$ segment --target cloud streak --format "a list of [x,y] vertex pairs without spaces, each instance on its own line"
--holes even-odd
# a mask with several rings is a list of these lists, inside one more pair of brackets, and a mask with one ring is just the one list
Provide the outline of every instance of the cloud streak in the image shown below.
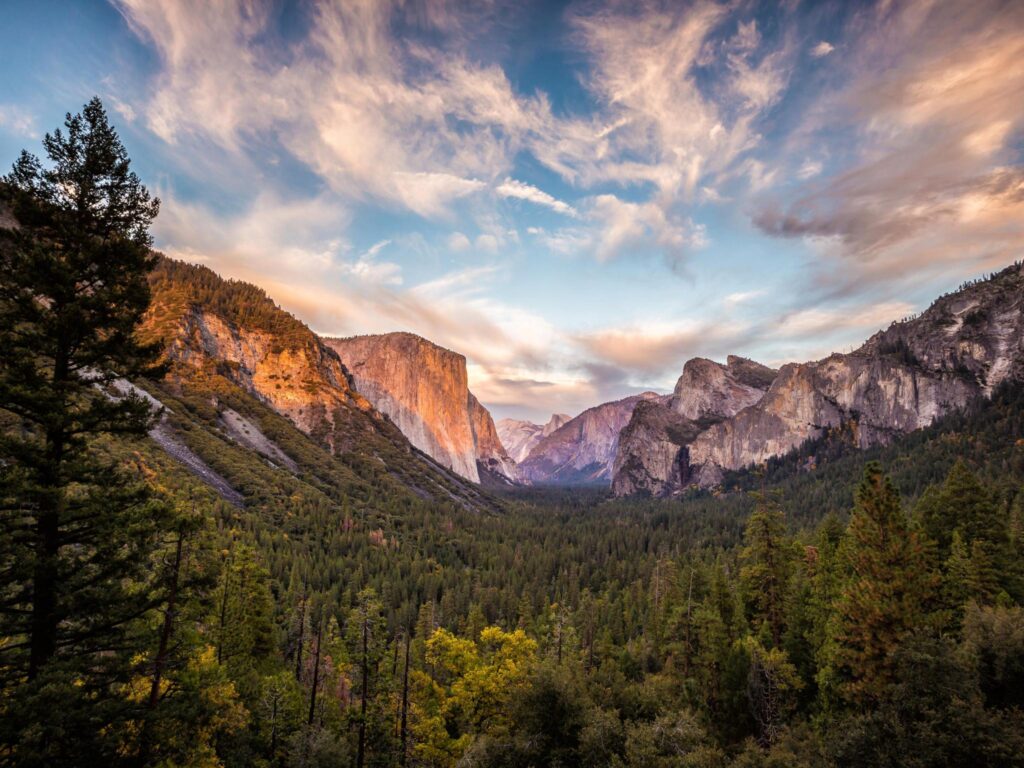
[[574,218],[578,216],[577,210],[565,202],[557,199],[551,195],[536,187],[507,177],[495,190],[500,197],[525,200],[538,205],[549,208],[558,213]]

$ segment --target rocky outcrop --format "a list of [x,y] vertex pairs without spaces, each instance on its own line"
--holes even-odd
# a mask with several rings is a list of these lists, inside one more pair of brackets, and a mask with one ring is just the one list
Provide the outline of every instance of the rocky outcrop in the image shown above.
[[613,468],[612,492],[618,496],[669,496],[684,485],[686,462],[680,460],[685,445],[700,433],[697,423],[662,403],[655,401],[645,401],[637,405],[628,424],[621,431]]
[[628,422],[637,404],[646,401],[667,402],[668,398],[650,391],[617,401],[606,403],[587,410],[569,421],[538,442],[519,466],[520,476],[527,481],[540,484],[562,484],[607,483],[611,481],[620,432]]
[[764,396],[778,372],[748,359],[730,355],[725,365],[703,358],[692,359],[685,364],[682,374],[677,382],[669,407],[678,414],[692,420],[729,418],[745,408],[756,403]]
[[306,326],[276,306],[262,291],[248,284],[224,280],[208,269],[162,258],[150,278],[153,300],[139,332],[143,339],[161,343],[171,367],[170,378],[181,381],[224,376],[291,421],[300,429],[337,453],[350,451],[368,432],[382,437],[406,452],[410,448],[398,432],[354,387],[337,354],[328,349]]
[[972,283],[935,301],[922,315],[890,325],[851,354],[834,354],[820,361],[783,366],[765,396],[730,417],[710,425],[680,447],[676,466],[665,471],[663,455],[670,449],[654,439],[646,456],[640,435],[657,432],[659,422],[647,414],[649,424],[632,427],[636,435],[617,463],[625,474],[615,486],[623,494],[642,492],[672,493],[685,484],[715,485],[724,470],[741,468],[785,453],[832,428],[846,425],[860,448],[887,442],[894,436],[930,425],[934,420],[980,396],[987,396],[1006,379],[1024,379],[1024,268],[1019,263],[983,281]]
[[612,492],[620,496],[634,495],[667,496],[676,493],[692,480],[686,448],[700,433],[715,424],[761,401],[778,372],[746,358],[729,356],[725,365],[703,358],[695,358],[686,363],[671,398],[666,402],[648,401],[635,409],[629,423],[621,433],[613,469]]
[[356,389],[380,411],[388,415],[412,444],[455,473],[474,482],[481,481],[480,464],[490,473],[512,480],[515,476],[514,464],[508,456],[498,438],[491,416],[469,391],[465,357],[410,333],[390,333],[340,339],[327,337],[323,342],[338,355],[351,375]]
[[293,338],[286,344],[274,333],[240,327],[201,307],[192,307],[183,316],[180,331],[167,347],[167,354],[172,361],[199,369],[208,369],[227,376],[282,414],[288,416],[299,428],[308,433],[321,432],[333,424],[337,410],[354,408],[367,413],[372,411],[371,403],[353,388],[338,357],[325,348],[310,331],[308,338]]
[[852,354],[836,354],[817,362],[785,366],[766,397],[758,405],[700,435],[690,447],[690,463],[706,472],[709,467],[736,469],[784,453],[840,424],[851,423],[859,448],[884,443],[895,435],[927,426],[937,418],[991,391],[1008,378],[1024,379],[1024,272],[1019,264],[939,299],[920,316],[895,324],[878,333]]
[[547,423],[542,425],[527,421],[506,418],[497,421],[497,431],[499,438],[513,461],[520,462],[526,459],[530,452],[536,444],[569,421],[571,417],[566,414],[553,414]]

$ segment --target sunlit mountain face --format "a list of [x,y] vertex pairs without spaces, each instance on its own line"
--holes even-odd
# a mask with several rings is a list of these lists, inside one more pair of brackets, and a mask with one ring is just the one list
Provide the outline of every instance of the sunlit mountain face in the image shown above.
[[164,200],[154,233],[162,252],[258,284],[320,334],[334,336],[409,331],[467,355],[470,388],[494,415],[537,420],[650,390],[669,393],[686,359],[737,354],[774,366],[845,350],[962,282],[1019,259],[1024,239],[1024,109],[1024,5],[1018,2],[557,3],[230,2],[116,0],[112,2],[14,2],[0,10],[0,157],[12,158],[95,93],[104,100],[141,176]]

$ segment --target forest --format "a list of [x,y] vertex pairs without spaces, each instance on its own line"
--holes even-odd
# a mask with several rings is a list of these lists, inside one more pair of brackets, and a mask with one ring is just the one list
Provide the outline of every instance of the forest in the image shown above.
[[[217,372],[188,381],[170,375],[156,340],[135,333],[154,294],[174,269],[154,256],[149,228],[160,207],[134,173],[98,99],[44,140],[47,163],[23,153],[0,190],[21,226],[0,230],[0,762],[20,766],[704,766],[1024,766],[1024,385],[1009,382],[987,398],[883,447],[857,451],[842,428],[765,465],[730,474],[716,492],[697,491],[672,500],[614,500],[602,489],[531,488],[488,493],[482,506],[420,498],[358,451],[335,456]],[[169,425],[245,499],[238,505],[218,496],[146,437],[155,417],[145,397],[111,397],[111,387],[126,377],[170,407]],[[244,414],[296,461],[298,472],[286,473],[217,432],[218,407]],[[216,295],[200,275],[190,300],[212,300],[240,321],[291,334],[298,329],[251,308],[262,296]]]

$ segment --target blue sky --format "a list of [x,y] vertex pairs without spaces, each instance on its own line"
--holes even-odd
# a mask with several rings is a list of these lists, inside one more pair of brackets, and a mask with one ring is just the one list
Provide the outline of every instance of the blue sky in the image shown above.
[[1024,89],[1024,6],[1014,2],[648,2],[296,2],[153,0],[58,2],[8,0],[0,12],[0,162],[13,159],[95,93],[103,98],[142,178],[164,200],[154,237],[164,252],[255,283],[321,333],[341,335],[409,329],[468,356],[472,389],[495,414],[544,419],[648,388],[668,392],[689,357],[740,354],[777,365],[843,351],[964,280],[998,268],[1024,254],[1024,170],[1021,166]]

